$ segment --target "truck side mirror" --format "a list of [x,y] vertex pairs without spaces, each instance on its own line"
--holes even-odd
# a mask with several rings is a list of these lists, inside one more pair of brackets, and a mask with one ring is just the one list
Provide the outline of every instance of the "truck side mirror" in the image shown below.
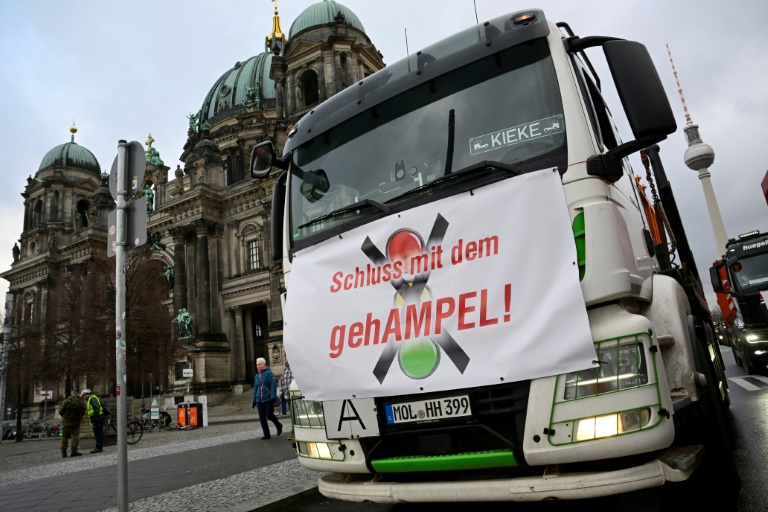
[[287,160],[277,158],[276,152],[271,141],[266,141],[256,145],[252,150],[250,160],[250,165],[251,177],[254,179],[262,179],[267,177],[270,173],[273,166],[287,171],[288,164]]
[[611,182],[615,182],[623,176],[621,160],[625,157],[663,140],[678,128],[667,96],[652,60],[645,46],[638,42],[603,36],[592,36],[585,38],[573,37],[566,39],[566,50],[572,53],[580,52],[587,48],[601,46],[624,110],[635,138],[616,147],[603,154],[593,155],[587,162],[587,174],[598,176]]
[[674,132],[677,127],[669,101],[652,60],[645,46],[638,42],[623,40],[606,41],[603,46],[605,57],[631,128],[636,139],[655,138],[657,142]]
[[712,287],[715,293],[726,293],[721,280],[719,270],[723,267],[723,263],[721,262],[714,265],[709,269],[710,273],[710,278]]

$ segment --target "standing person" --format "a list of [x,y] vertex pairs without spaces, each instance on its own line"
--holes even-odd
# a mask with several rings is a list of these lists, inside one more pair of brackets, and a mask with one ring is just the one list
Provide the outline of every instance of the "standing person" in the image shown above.
[[62,432],[61,451],[63,459],[67,457],[67,449],[70,438],[72,439],[70,456],[74,457],[83,455],[78,451],[80,436],[80,427],[82,418],[86,413],[86,407],[84,402],[80,399],[77,390],[71,390],[71,396],[63,401],[58,410],[59,414],[62,418],[63,425]]
[[96,446],[90,453],[98,453],[103,451],[105,416],[103,405],[98,396],[93,394],[90,389],[84,389],[81,393],[81,398],[85,399],[87,414],[92,424]]
[[267,366],[264,358],[257,358],[256,363],[258,372],[254,379],[254,391],[252,403],[253,407],[257,407],[260,421],[263,432],[262,441],[271,438],[267,420],[271,421],[275,424],[277,431],[277,436],[280,436],[282,432],[282,425],[274,414],[274,403],[277,396],[276,392],[277,384],[273,372]]
[[293,379],[292,373],[287,356],[285,359],[285,366],[279,382],[279,392],[281,403],[281,411],[284,416],[286,413],[286,404],[289,397],[289,393],[290,385]]

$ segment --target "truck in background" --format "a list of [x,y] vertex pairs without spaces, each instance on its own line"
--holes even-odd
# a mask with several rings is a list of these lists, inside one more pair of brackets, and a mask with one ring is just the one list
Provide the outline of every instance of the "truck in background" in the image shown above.
[[[669,103],[649,54],[642,44],[612,37],[577,37],[566,23],[549,22],[542,10],[523,10],[474,26],[377,72],[318,105],[294,126],[280,159],[270,141],[255,146],[251,158],[252,177],[264,180],[274,167],[283,171],[274,182],[271,252],[285,273],[284,342],[295,376],[290,403],[296,451],[302,466],[321,472],[319,491],[328,498],[364,502],[530,501],[598,497],[685,481],[708,465],[716,472],[720,490],[739,488],[732,453],[736,443],[727,422],[729,398],[722,360],[704,293],[656,144],[677,129]],[[623,143],[602,92],[604,85],[584,52],[601,47],[615,88],[635,138]],[[645,208],[627,155],[643,150],[660,194],[654,208]]]
[[740,235],[735,239],[729,239],[723,259],[716,262],[710,269],[711,284],[716,293],[728,294],[735,299],[737,316],[730,331],[730,341],[735,362],[749,373],[765,372],[768,367],[768,310],[765,301],[768,296],[768,233],[752,231]]

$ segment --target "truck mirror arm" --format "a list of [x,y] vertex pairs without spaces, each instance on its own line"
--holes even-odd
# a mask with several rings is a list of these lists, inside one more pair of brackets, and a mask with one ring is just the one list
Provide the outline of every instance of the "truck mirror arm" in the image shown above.
[[623,170],[621,164],[621,159],[650,145],[654,144],[667,138],[666,135],[658,135],[650,136],[627,142],[616,147],[603,154],[598,154],[594,155],[587,160],[587,174],[600,177],[612,183],[618,181],[623,175]]

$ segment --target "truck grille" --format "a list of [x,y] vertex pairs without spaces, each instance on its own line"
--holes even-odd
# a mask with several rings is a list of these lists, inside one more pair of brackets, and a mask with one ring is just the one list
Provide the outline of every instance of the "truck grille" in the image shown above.
[[[455,392],[469,395],[472,409],[472,417],[454,419],[444,423],[409,424],[393,426],[386,423],[384,404],[392,401],[387,399],[376,399],[379,423],[382,434],[379,438],[365,438],[360,440],[366,453],[368,465],[372,468],[372,461],[398,458],[440,456],[446,456],[502,450],[510,451],[519,463],[523,463],[522,444],[527,406],[530,389],[530,380],[514,383],[475,388]],[[397,397],[397,401],[440,399],[446,393]]]

